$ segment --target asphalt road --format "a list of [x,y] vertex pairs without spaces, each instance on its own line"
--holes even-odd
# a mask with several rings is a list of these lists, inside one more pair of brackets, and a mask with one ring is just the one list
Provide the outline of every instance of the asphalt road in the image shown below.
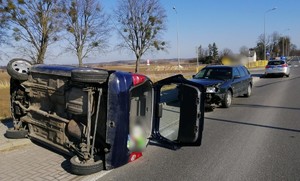
[[[218,108],[211,112],[205,113],[205,125],[202,145],[199,147],[184,147],[179,150],[175,151],[153,146],[149,146],[143,157],[134,162],[113,170],[108,173],[98,180],[212,180],[300,180],[300,99],[299,95],[300,91],[300,68],[298,59],[292,59],[292,65],[291,76],[288,78],[264,78],[259,80],[255,85],[253,89],[253,95],[249,98],[235,98],[231,108],[227,109]],[[253,73],[257,75],[262,73],[260,70]]]

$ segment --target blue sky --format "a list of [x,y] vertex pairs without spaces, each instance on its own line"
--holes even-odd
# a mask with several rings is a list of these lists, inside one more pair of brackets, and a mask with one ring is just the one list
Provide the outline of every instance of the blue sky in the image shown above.
[[[176,18],[178,18],[179,26],[179,41],[180,57],[186,58],[195,56],[195,48],[201,44],[204,48],[210,43],[216,42],[219,49],[229,48],[237,53],[240,47],[244,45],[250,48],[255,46],[259,35],[263,33],[264,17],[265,11],[274,7],[278,8],[274,11],[270,12],[266,14],[266,34],[270,34],[275,31],[282,33],[291,37],[293,43],[300,49],[300,1],[298,0],[184,0],[161,0],[162,5],[166,9],[168,17],[167,26],[168,28],[164,38],[171,46],[168,53],[157,53],[144,56],[145,59],[158,58],[171,58],[177,56],[176,33]],[[114,8],[116,1],[107,0],[103,0],[104,5],[108,9]],[[126,53],[121,55],[112,53],[110,56],[114,59],[121,59],[127,57]],[[174,13],[173,6],[175,6],[178,14]],[[289,32],[285,30],[290,29]],[[131,58],[135,57],[129,56]]]
[[[215,42],[220,50],[226,48],[230,48],[233,52],[238,53],[240,47],[244,45],[250,48],[255,46],[259,35],[263,33],[264,17],[264,12],[276,6],[277,9],[266,14],[266,35],[270,34],[275,31],[282,34],[290,36],[293,43],[300,49],[300,0],[184,0],[161,0],[162,6],[166,9],[167,15],[167,30],[163,36],[164,40],[168,42],[170,46],[168,52],[150,53],[141,58],[146,59],[173,58],[177,57],[176,24],[176,18],[178,18],[179,46],[181,58],[188,58],[196,56],[196,47],[200,45],[207,47],[209,43]],[[118,36],[113,31],[110,40],[111,51],[107,53],[89,57],[85,62],[103,62],[110,61],[134,59],[133,53],[122,51],[113,50],[114,46],[118,43]],[[77,63],[76,57],[71,55],[63,55],[53,58],[48,58],[45,63]],[[106,13],[112,13],[112,9],[116,6],[117,0],[102,0]],[[174,5],[176,7],[177,15],[173,9]],[[8,62],[5,59],[1,64]],[[55,51],[51,53],[59,53]]]

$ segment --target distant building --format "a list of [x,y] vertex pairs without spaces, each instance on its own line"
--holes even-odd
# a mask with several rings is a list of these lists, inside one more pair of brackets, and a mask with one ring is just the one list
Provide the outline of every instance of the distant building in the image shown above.
[[248,62],[256,62],[257,58],[256,51],[254,50],[250,50],[249,52],[249,56],[246,58],[248,58]]

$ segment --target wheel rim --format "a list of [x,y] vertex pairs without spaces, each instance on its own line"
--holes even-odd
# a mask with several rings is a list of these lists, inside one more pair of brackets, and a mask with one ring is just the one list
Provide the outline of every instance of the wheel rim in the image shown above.
[[226,102],[227,100],[227,105],[231,105],[232,97],[230,92],[228,92]]
[[74,161],[77,163],[80,163],[78,164],[82,163],[79,159],[78,157],[75,157]]
[[17,72],[23,74],[28,74],[30,66],[31,66],[31,64],[25,61],[19,60],[18,60],[12,63],[12,69]]
[[251,95],[252,91],[250,84],[248,87],[248,95]]

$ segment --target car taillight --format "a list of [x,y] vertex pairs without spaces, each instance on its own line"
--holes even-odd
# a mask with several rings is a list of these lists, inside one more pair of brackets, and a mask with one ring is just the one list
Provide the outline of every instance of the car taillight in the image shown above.
[[265,69],[266,68],[270,68],[272,66],[266,65]]
[[132,152],[129,157],[129,162],[132,162],[136,160],[142,156],[142,153],[140,152]]
[[146,76],[139,74],[132,74],[133,84],[134,86],[138,85],[142,83],[146,80]]
[[282,67],[288,67],[288,65],[287,64],[283,64]]

